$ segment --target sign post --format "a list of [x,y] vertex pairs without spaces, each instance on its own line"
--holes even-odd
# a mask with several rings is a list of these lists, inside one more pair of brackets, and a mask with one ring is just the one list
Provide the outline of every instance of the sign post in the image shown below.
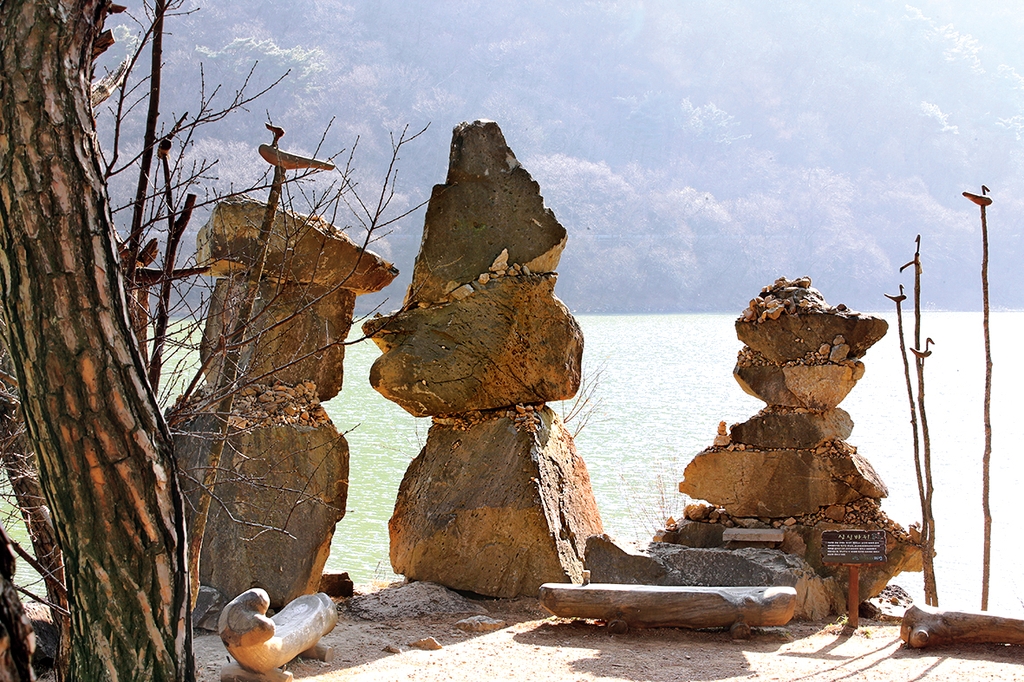
[[887,560],[886,551],[886,532],[882,530],[838,530],[836,531],[823,531],[821,538],[821,559],[823,564],[837,564],[847,566],[849,571],[848,584],[848,625],[854,629],[859,627],[859,566],[864,565],[884,564]]

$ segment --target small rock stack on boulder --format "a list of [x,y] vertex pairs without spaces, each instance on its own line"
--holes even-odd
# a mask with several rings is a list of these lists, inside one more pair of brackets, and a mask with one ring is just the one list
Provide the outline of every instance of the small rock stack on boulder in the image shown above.
[[[319,403],[340,393],[343,376],[344,341],[351,326],[356,295],[383,289],[398,273],[389,263],[356,245],[340,231],[318,218],[280,211],[275,218],[246,338],[255,339],[242,351],[238,376],[241,387],[235,394],[226,442],[202,548],[200,583],[218,590],[229,600],[254,586],[266,590],[275,609],[301,595],[316,593],[336,523],[344,516],[348,482],[348,446]],[[198,259],[217,278],[201,345],[207,390],[195,402],[197,414],[176,438],[176,447],[192,477],[201,481],[212,446],[220,436],[221,424],[209,403],[223,387],[224,338],[234,329],[241,301],[253,292],[250,272],[263,251],[258,238],[266,204],[243,198],[220,202],[198,236]],[[193,503],[199,498],[195,488],[188,494]]]
[[785,529],[782,549],[801,556],[822,576],[833,576],[845,584],[845,569],[820,564],[820,531],[853,528],[879,528],[888,531],[888,563],[880,567],[865,567],[861,573],[862,600],[878,594],[892,576],[904,570],[921,570],[920,548],[903,528],[888,519],[880,508],[880,500],[887,495],[887,488],[867,460],[845,441],[854,426],[849,414],[837,407],[865,372],[860,357],[888,331],[885,320],[848,310],[844,305],[830,307],[807,277],[795,280],[781,278],[760,293],[736,322],[737,335],[746,345],[740,352],[734,375],[743,390],[769,404],[751,419],[726,430],[722,424],[713,446],[698,454],[687,467],[679,491],[701,501],[686,508],[687,520],[662,535],[662,539],[692,546],[714,546],[721,543],[721,531],[706,526]]
[[563,421],[544,403],[572,397],[579,388],[583,338],[576,321],[553,293],[558,263],[567,233],[544,204],[537,184],[517,161],[495,122],[475,121],[454,128],[447,184],[435,186],[427,209],[422,244],[402,311],[370,320],[362,326],[384,352],[371,368],[370,381],[376,390],[414,415],[434,417],[425,446],[406,471],[389,525],[392,567],[408,578],[496,597],[535,595],[543,582],[581,581],[586,539],[602,529],[586,468]]

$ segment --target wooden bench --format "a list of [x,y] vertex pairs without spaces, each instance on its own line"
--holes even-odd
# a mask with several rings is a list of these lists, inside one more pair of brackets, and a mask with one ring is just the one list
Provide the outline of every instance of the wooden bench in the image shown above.
[[751,626],[780,626],[789,622],[795,611],[796,591],[791,587],[764,587],[754,586],[732,587],[664,586],[592,583],[585,585],[546,583],[540,587],[539,598],[543,607],[556,616],[604,620],[612,632],[619,634],[633,627],[729,628],[734,638],[747,638]]

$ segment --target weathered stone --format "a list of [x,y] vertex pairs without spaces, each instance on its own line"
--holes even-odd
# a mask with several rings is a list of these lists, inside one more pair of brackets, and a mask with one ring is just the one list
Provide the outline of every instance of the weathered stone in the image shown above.
[[[859,587],[860,601],[865,601],[880,594],[892,578],[902,572],[921,572],[923,559],[921,547],[898,539],[891,533],[886,533],[887,562],[880,565],[861,565],[859,571]],[[842,530],[862,530],[864,526],[824,522],[811,526],[796,524],[785,529],[786,535],[798,538],[803,542],[784,542],[783,547],[800,547],[804,551],[796,553],[802,558],[820,575],[833,578],[839,586],[844,595],[848,591],[848,570],[841,565],[821,564],[821,536],[823,531]]]
[[197,596],[195,605],[192,611],[192,622],[195,629],[211,632],[217,632],[220,614],[228,601],[220,591],[206,585],[202,585]]
[[772,549],[745,548],[736,550],[714,549],[698,549],[665,543],[652,543],[645,552],[627,551],[617,546],[606,536],[595,536],[588,539],[585,564],[591,575],[591,583],[705,586],[793,586],[797,592],[796,619],[820,619],[842,608],[844,598],[834,579],[820,577],[803,559]]
[[439,650],[443,648],[441,644],[433,637],[426,637],[410,642],[408,646],[419,649],[430,651]]
[[660,541],[663,542],[697,548],[705,548],[720,547],[724,545],[723,535],[726,527],[720,524],[691,521],[684,521],[678,525],[676,529],[664,532]]
[[405,308],[417,302],[436,303],[446,301],[450,292],[486,273],[503,250],[507,250],[507,263],[524,265],[533,273],[555,272],[566,238],[566,232],[549,209],[545,208],[539,187],[509,149],[497,124],[490,120],[461,124],[454,129],[446,184],[435,186],[427,209],[421,248],[416,260]]
[[815,412],[795,412],[766,410],[745,422],[733,425],[730,430],[730,436],[733,442],[766,449],[812,449],[832,440],[842,440],[848,437],[852,431],[853,423],[848,413],[838,407],[821,413]]
[[881,498],[887,496],[887,489],[868,461],[858,454],[820,456],[809,450],[782,450],[764,451],[749,449],[708,451],[698,454],[686,467],[679,491],[693,497],[707,500],[723,507],[733,516],[781,518],[816,512],[820,507],[851,502],[862,497]]
[[[373,292],[385,288],[399,273],[391,264],[372,252],[362,249],[340,230],[319,217],[302,215],[280,209],[275,217],[267,250],[263,275],[266,279],[303,284],[314,284],[331,289],[341,287],[360,294]],[[224,200],[215,206],[210,218],[197,235],[197,261],[200,266],[210,266],[210,275],[220,277],[249,271],[257,265],[264,246],[260,238],[260,232],[266,210],[265,203],[243,197]]]
[[23,602],[24,614],[30,621],[35,637],[35,647],[31,657],[32,664],[37,674],[43,673],[45,668],[52,666],[59,646],[60,634],[54,622],[50,608],[38,602],[29,601]]
[[[245,348],[240,359],[245,370],[245,376],[260,383],[269,384],[278,381],[293,385],[306,380],[316,382],[319,400],[325,401],[335,397],[341,391],[343,380],[344,341],[351,326],[356,294],[348,289],[329,290],[319,286],[263,281],[254,305],[252,321],[244,334],[246,338],[255,337],[255,341]],[[235,323],[239,306],[251,287],[243,277],[218,279],[211,301],[200,349],[200,357],[204,363],[222,347],[222,336],[231,333]],[[207,384],[216,385],[222,368],[222,360],[215,358],[206,368]]]
[[376,390],[415,416],[446,415],[497,408],[522,403],[536,403],[571,398],[579,388],[583,335],[571,314],[553,294],[556,276],[538,276],[494,279],[466,299],[427,308],[415,308],[365,322],[363,329],[383,351],[370,370],[370,383]]
[[493,419],[462,428],[436,423],[431,427],[424,449],[410,465],[400,486],[393,516],[389,522],[391,562],[394,570],[412,580],[427,580],[458,589],[496,597],[535,596],[543,582],[581,582],[586,538],[603,530],[586,468],[560,418],[547,407],[539,411],[540,426],[535,433],[517,430],[509,417]]
[[353,596],[354,592],[354,584],[347,572],[333,573],[324,572],[319,581],[318,592],[324,593],[333,598],[348,598]]
[[849,348],[847,356],[833,361],[857,359],[863,356],[870,347],[885,335],[889,324],[884,319],[860,313],[846,312],[813,313],[785,314],[774,320],[769,319],[759,323],[737,320],[735,324],[737,335],[743,343],[762,354],[771,362],[778,364],[801,359],[809,352],[817,352],[822,344],[830,344],[837,335],[842,335]]
[[486,616],[482,615],[467,618],[456,622],[455,627],[463,631],[470,632],[478,632],[482,633],[491,632],[504,628],[506,624],[504,621]]
[[847,511],[847,507],[843,505],[831,505],[826,508],[824,513],[826,517],[833,521],[842,521],[845,519]]
[[714,506],[706,502],[698,500],[687,504],[684,508],[684,518],[688,520],[697,521],[706,519],[714,509]]
[[[315,428],[289,425],[253,429],[230,435],[223,452],[219,477],[213,492],[218,498],[211,505],[200,560],[200,581],[232,598],[256,586],[269,592],[272,607],[279,608],[299,596],[317,592],[336,524],[345,514],[348,474],[348,445],[331,423]],[[192,479],[202,479],[213,440],[219,436],[220,426],[212,415],[203,415],[186,424],[175,440],[175,452]],[[194,485],[184,484],[193,510],[200,494]]]
[[847,396],[864,373],[864,364],[858,361],[851,366],[846,364],[797,365],[788,366],[768,365],[736,365],[733,373],[736,380],[745,392],[771,405],[808,408],[814,410],[826,410],[834,408]]

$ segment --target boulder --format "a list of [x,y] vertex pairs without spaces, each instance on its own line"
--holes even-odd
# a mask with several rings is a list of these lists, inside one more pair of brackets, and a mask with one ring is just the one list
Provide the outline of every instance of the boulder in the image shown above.
[[[306,216],[280,209],[275,217],[267,250],[263,276],[267,279],[302,284],[314,284],[331,289],[340,287],[361,294],[378,291],[386,286],[399,274],[391,264],[372,252],[364,250],[340,230],[318,216]],[[197,265],[210,267],[210,276],[222,277],[237,273],[247,273],[257,264],[264,245],[259,236],[267,204],[244,197],[235,197],[217,203],[208,221],[197,233]]]
[[791,411],[768,408],[746,422],[733,425],[730,430],[731,442],[767,449],[813,449],[829,441],[842,440],[848,437],[852,431],[853,423],[848,413],[838,408],[822,412]]
[[362,327],[384,352],[371,367],[370,384],[383,395],[416,416],[459,414],[475,410],[487,410],[522,403],[538,403],[571,398],[579,388],[583,341],[582,332],[570,313],[554,295],[555,275],[535,275],[492,280],[466,298],[437,306],[405,310],[392,315],[370,319]]
[[674,530],[668,530],[662,533],[659,541],[662,542],[698,548],[719,547],[724,545],[723,535],[726,527],[720,524],[695,521],[682,521]]
[[[549,209],[545,208],[539,186],[519,163],[507,145],[498,125],[491,120],[460,124],[454,129],[446,184],[435,186],[427,208],[423,235],[406,300],[406,308],[417,302],[436,303],[446,301],[451,292],[476,280],[504,255],[506,267],[518,264],[535,273],[555,272],[566,238],[566,232]],[[505,267],[495,268],[504,274]]]
[[[346,441],[329,422],[316,428],[292,425],[257,427],[230,435],[223,452],[220,472],[214,492],[217,499],[211,504],[200,560],[200,583],[215,588],[231,599],[255,586],[268,591],[273,608],[280,608],[300,595],[317,593],[336,523],[345,516],[349,455]],[[175,438],[175,451],[190,480],[201,480],[214,439],[219,436],[219,426],[213,415],[203,415],[186,424]],[[199,493],[194,483],[182,484],[194,510]]]
[[[854,360],[863,356],[870,347],[885,335],[889,324],[884,319],[851,311],[843,312],[811,312],[799,314],[783,314],[776,319],[767,319],[761,322],[737,320],[735,326],[738,338],[752,349],[760,353],[770,362],[780,364],[803,359],[809,353],[819,353],[823,345],[829,345],[830,361]],[[832,357],[832,345],[847,346],[844,357]],[[843,341],[834,343],[840,335]]]
[[35,645],[31,659],[36,674],[42,674],[45,669],[52,667],[57,654],[60,640],[60,634],[56,625],[53,621],[53,615],[49,607],[41,603],[33,601],[26,601],[22,604],[24,611],[24,617],[29,619],[35,638]]
[[815,410],[828,410],[836,407],[850,392],[864,373],[864,363],[857,361],[847,364],[794,365],[789,366],[737,364],[733,372],[734,377],[745,392],[771,405],[804,408]]
[[[245,333],[246,338],[256,337],[244,350],[241,358],[247,379],[269,385],[277,381],[292,385],[308,380],[316,383],[319,399],[323,402],[334,397],[341,391],[343,380],[344,341],[351,326],[356,293],[346,289],[328,289],[319,286],[265,281],[260,285],[250,326]],[[221,347],[222,335],[230,334],[234,327],[239,306],[251,286],[244,277],[218,279],[211,300],[200,348],[200,358],[204,362]],[[207,384],[217,385],[222,366],[220,358],[215,358],[205,369]]]
[[879,499],[887,495],[887,488],[868,461],[851,449],[833,449],[827,454],[820,455],[811,450],[706,450],[695,457],[687,466],[678,490],[692,497],[707,500],[725,508],[731,516],[782,518],[817,512],[820,507],[851,502],[862,497]]
[[391,563],[394,571],[411,580],[432,581],[448,587],[494,597],[535,596],[544,582],[581,582],[586,538],[603,530],[586,467],[561,419],[547,407],[539,412],[539,428],[517,430],[514,420],[503,417],[473,423],[451,420],[449,424],[436,421],[430,430],[425,447],[409,466],[399,490],[393,516],[389,522]]
[[588,539],[585,564],[593,583],[705,586],[788,586],[797,590],[796,618],[818,620],[844,608],[844,596],[834,579],[821,577],[802,559],[779,550],[748,548],[734,550],[718,549],[697,549],[665,543],[652,543],[644,552],[628,551],[619,547],[605,535]]
[[220,591],[208,586],[201,585],[192,612],[192,623],[194,629],[209,632],[217,632],[219,619],[224,606],[229,602]]

